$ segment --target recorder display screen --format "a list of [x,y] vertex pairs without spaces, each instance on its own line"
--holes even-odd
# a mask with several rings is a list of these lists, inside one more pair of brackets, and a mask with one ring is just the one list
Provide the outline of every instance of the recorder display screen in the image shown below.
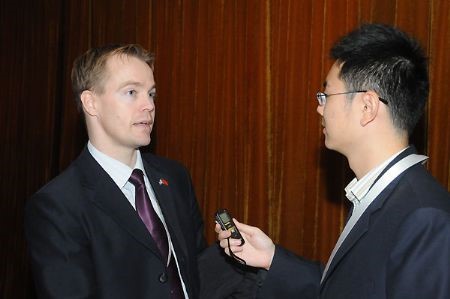
[[230,221],[231,219],[229,218],[227,213],[224,213],[220,214],[221,219],[225,222],[225,223]]

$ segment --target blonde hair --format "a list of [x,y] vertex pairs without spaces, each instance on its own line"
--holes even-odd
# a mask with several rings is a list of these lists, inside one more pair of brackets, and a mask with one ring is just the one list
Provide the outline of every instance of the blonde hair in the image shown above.
[[72,87],[78,110],[82,111],[81,95],[84,90],[92,90],[99,93],[103,92],[103,87],[102,83],[105,78],[106,64],[108,58],[115,55],[124,56],[129,56],[137,58],[148,64],[153,70],[154,62],[154,55],[150,53],[138,44],[132,44],[122,45],[109,45],[90,49],[79,57],[75,59],[71,73]]

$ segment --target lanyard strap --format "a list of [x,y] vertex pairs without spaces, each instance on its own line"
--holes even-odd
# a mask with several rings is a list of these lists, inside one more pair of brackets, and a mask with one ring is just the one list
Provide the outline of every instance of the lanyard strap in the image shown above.
[[427,156],[414,154],[410,154],[398,162],[385,172],[381,177],[372,187],[363,199],[358,208],[354,210],[349,220],[346,224],[331,254],[327,263],[321,279],[321,283],[323,282],[332,260],[345,239],[348,235],[365,210],[382,191],[394,180],[402,173],[409,168],[417,163],[422,162],[428,158]]

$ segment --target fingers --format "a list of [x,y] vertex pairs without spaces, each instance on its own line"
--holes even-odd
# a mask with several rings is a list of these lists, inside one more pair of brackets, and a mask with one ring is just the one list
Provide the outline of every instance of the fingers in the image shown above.
[[220,225],[216,223],[215,230],[215,231],[218,235],[218,240],[226,239],[226,238],[230,237],[231,233],[230,231],[226,230],[225,231],[221,229]]
[[219,224],[216,222],[215,225],[215,231],[218,235],[222,230]]
[[215,232],[218,233],[219,233],[223,231],[221,226],[216,221],[215,224]]
[[[245,240],[248,236],[250,236],[258,230],[260,230],[258,228],[241,223],[234,218],[233,217],[234,223],[235,221],[236,226],[241,233]],[[215,226],[215,231],[217,234],[217,239],[220,241],[228,238],[231,236],[231,232],[227,230],[224,231],[218,223],[216,223]],[[240,240],[232,239],[229,240],[233,240],[232,245],[239,243],[240,245],[241,241]]]
[[219,224],[216,223],[215,227],[215,231],[217,234],[217,238],[221,247],[225,249],[226,254],[230,255],[229,254],[229,249],[230,247],[233,252],[238,252],[242,251],[241,245],[241,241],[240,239],[236,239],[229,237],[231,236],[231,232],[227,230],[222,230]]
[[228,239],[221,240],[219,243],[222,248],[227,249],[230,247],[232,251],[235,252],[239,252],[243,250],[242,246],[240,246],[240,241],[236,242],[236,240],[231,238],[229,239],[230,243],[230,246],[229,247],[228,245]]
[[[241,239],[237,239],[231,238],[231,232],[227,230],[222,230],[221,226],[217,222],[214,229],[217,234],[217,238],[221,247],[225,249],[225,251],[229,256],[229,247],[234,252],[239,252],[243,251]],[[242,237],[247,241],[248,236],[246,232],[250,232],[257,228],[238,222],[234,217],[233,219],[237,227],[241,232]]]

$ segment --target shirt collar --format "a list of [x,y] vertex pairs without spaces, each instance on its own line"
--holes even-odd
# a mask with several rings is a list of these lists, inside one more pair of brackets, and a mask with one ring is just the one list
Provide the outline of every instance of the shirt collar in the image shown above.
[[87,146],[90,153],[94,158],[100,165],[108,174],[120,189],[122,189],[128,181],[134,168],[141,169],[145,176],[145,172],[141,155],[138,149],[136,151],[136,161],[135,165],[133,169],[127,165],[107,155],[95,148],[93,144],[89,140]]
[[380,174],[389,163],[396,157],[406,149],[406,148],[393,155],[378,166],[371,170],[364,176],[359,180],[355,177],[345,188],[346,196],[350,202],[351,201],[355,205],[359,204],[363,199],[370,189]]

